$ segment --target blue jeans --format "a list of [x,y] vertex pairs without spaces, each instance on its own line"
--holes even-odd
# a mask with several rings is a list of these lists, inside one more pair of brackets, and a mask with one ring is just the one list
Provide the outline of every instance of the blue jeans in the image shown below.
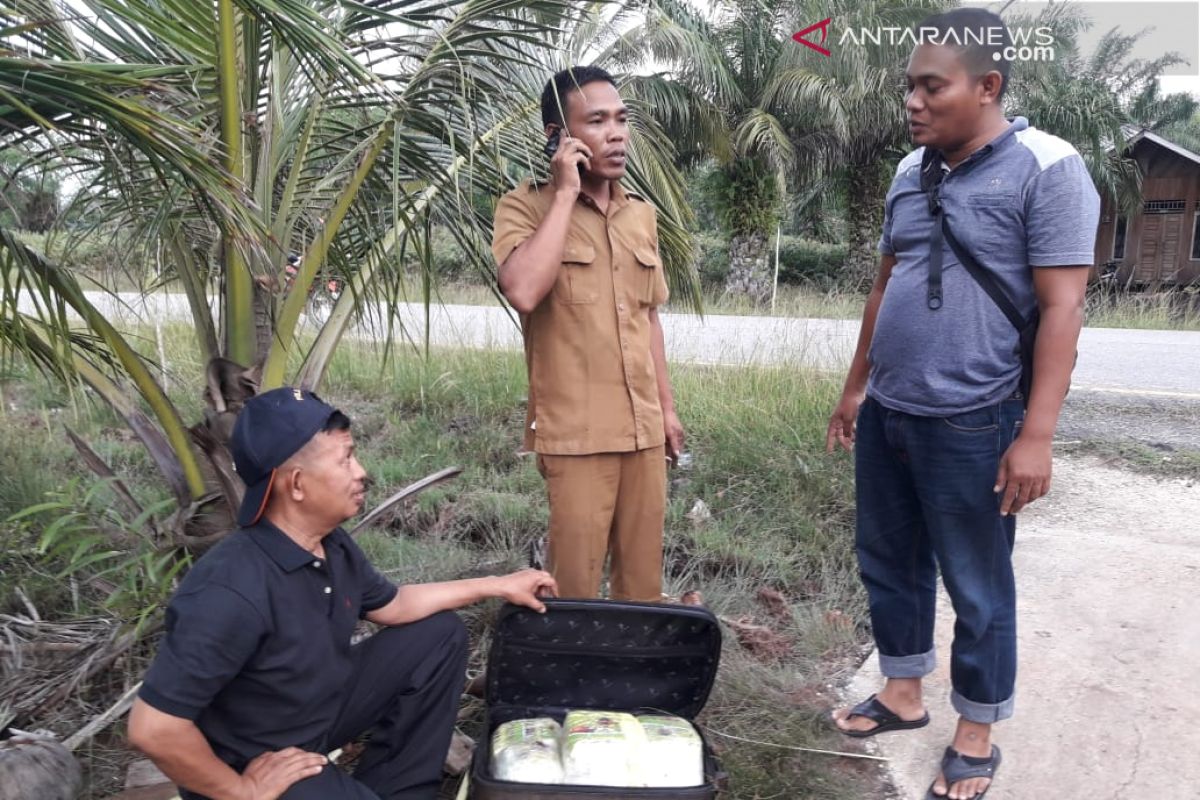
[[1001,457],[1019,433],[1025,412],[1020,399],[1012,398],[988,407],[945,418],[924,417],[893,411],[869,397],[859,410],[855,448],[857,511],[856,543],[861,575],[869,597],[871,619],[883,675],[896,678],[922,678],[935,667],[934,626],[938,567],[957,616],[951,657],[952,705],[966,720],[982,723],[996,722],[1012,716],[1016,665],[1016,598],[1011,556],[1015,535],[1015,517],[999,515],[1000,497],[993,490]]

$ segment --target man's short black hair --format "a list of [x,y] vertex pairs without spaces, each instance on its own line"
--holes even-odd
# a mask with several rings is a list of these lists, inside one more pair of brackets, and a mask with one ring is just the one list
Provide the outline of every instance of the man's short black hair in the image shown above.
[[1012,38],[1002,18],[994,12],[981,8],[957,8],[928,18],[919,24],[917,41],[923,44],[934,44],[951,46],[958,50],[965,66],[970,74],[978,79],[991,71],[998,71],[1003,78],[997,101],[1003,98],[1009,82],[1010,62],[1003,52],[1012,45]]
[[329,417],[322,428],[322,433],[331,433],[350,430],[351,426],[351,421],[349,417],[339,410],[335,410]]
[[566,112],[567,96],[573,90],[592,82],[601,81],[617,86],[613,77],[603,68],[592,66],[577,66],[565,69],[557,73],[547,82],[541,97],[541,111],[543,127],[553,124],[563,126]]

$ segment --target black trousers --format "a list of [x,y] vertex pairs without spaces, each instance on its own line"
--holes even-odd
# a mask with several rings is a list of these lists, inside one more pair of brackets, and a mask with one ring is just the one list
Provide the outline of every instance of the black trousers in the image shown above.
[[395,628],[386,628],[353,648],[356,664],[350,693],[327,738],[330,748],[339,747],[367,731],[373,731],[353,777],[331,763],[319,775],[295,783],[279,800],[436,800],[463,689],[468,648],[466,627],[453,612],[442,612],[417,622]]

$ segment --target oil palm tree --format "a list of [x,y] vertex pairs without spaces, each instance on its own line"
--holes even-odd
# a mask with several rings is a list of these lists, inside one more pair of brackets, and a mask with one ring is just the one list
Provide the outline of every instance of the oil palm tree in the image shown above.
[[1163,136],[1194,152],[1200,152],[1200,109],[1191,115],[1189,119],[1177,121],[1161,129]]
[[1125,141],[1127,126],[1162,131],[1189,119],[1196,112],[1197,102],[1184,94],[1162,96],[1156,80],[1167,67],[1184,61],[1180,55],[1171,52],[1150,60],[1133,58],[1130,53],[1145,31],[1126,33],[1116,28],[1105,33],[1090,56],[1080,52],[1077,43],[1081,32],[1091,25],[1086,13],[1076,6],[1058,4],[1047,7],[1036,18],[1014,17],[1008,24],[1049,27],[1054,31],[1055,55],[1053,60],[1025,62],[1014,66],[1008,110],[1028,117],[1031,123],[1071,142],[1082,156],[1098,189],[1130,214],[1140,206],[1140,181],[1135,162],[1123,157],[1123,148],[1114,144]]
[[[205,418],[189,427],[154,377],[151,365],[93,305],[73,274],[0,227],[0,344],[65,381],[82,381],[121,414],[147,447],[176,500],[176,512],[159,527],[164,547],[202,547],[226,531],[242,494],[226,445],[233,418],[248,395],[289,382],[316,388],[349,325],[375,314],[387,327],[407,291],[405,265],[415,259],[425,282],[432,276],[431,230],[448,231],[477,269],[490,276],[489,219],[478,201],[511,186],[512,165],[536,163],[542,138],[537,117],[537,92],[557,62],[556,31],[604,15],[598,8],[560,0],[209,0],[0,0],[0,148],[18,144],[33,160],[81,183],[67,216],[122,230],[157,255],[166,279],[185,292],[207,371]],[[654,147],[632,152],[632,169],[642,191],[677,211],[675,174]],[[296,331],[311,286],[335,275],[346,285],[311,345],[302,345]],[[663,251],[674,284],[686,286],[687,237],[678,213],[664,220]],[[299,273],[288,277],[281,268],[290,251],[301,254]]]
[[693,166],[711,155],[720,167],[715,181],[707,187],[730,235],[730,274],[726,288],[762,302],[770,293],[766,267],[767,232],[773,229],[781,209],[783,176],[794,164],[795,151],[774,108],[762,102],[762,89],[783,49],[783,3],[719,3],[707,17],[685,1],[657,0],[648,5],[644,19],[609,47],[608,54],[615,62],[636,66],[648,55],[665,70],[632,80],[631,90],[670,133],[681,166]]
[[793,34],[827,18],[832,37],[842,31],[907,26],[948,3],[935,0],[902,3],[890,0],[816,2],[768,0],[728,0],[713,3],[708,16],[676,0],[654,0],[643,25],[625,37],[626,58],[648,53],[666,69],[641,81],[682,156],[693,163],[712,156],[719,170],[710,186],[730,233],[730,273],[726,288],[762,302],[771,292],[767,242],[790,198],[802,197],[816,203],[831,190],[847,194],[851,273],[870,275],[877,260],[874,252],[888,177],[881,162],[905,143],[906,132],[901,85],[907,51],[885,39],[877,45],[864,46],[828,41],[828,57],[793,40]]

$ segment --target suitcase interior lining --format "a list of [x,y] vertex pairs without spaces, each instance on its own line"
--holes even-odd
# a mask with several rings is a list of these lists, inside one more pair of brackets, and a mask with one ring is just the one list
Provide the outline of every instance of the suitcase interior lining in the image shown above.
[[693,720],[705,706],[719,665],[721,638],[719,622],[704,608],[595,601],[550,601],[544,616],[525,609],[507,608],[498,620],[488,661],[486,694],[489,705],[506,705],[624,710],[630,708],[655,709]]

